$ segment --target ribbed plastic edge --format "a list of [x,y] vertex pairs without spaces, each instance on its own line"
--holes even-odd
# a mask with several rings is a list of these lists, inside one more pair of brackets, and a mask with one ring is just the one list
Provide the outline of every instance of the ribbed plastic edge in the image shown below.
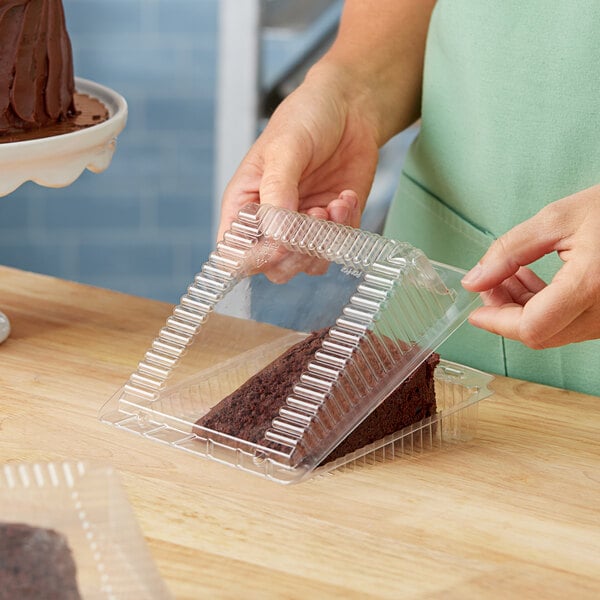
[[270,446],[256,452],[255,461],[273,460],[304,471],[312,469],[395,388],[460,324],[477,301],[475,296],[447,286],[423,253],[409,245],[371,233],[266,205],[251,204],[244,208],[202,268],[121,392],[120,399],[130,406],[139,403],[146,406],[158,399],[169,378],[211,312],[239,280],[261,268],[281,247],[343,265],[349,274],[360,278],[356,291],[328,334],[267,433],[266,439]]
[[435,370],[435,382],[437,409],[435,414],[376,441],[338,459],[310,469],[305,465],[293,467],[276,461],[272,457],[260,459],[256,444],[241,445],[238,440],[214,432],[206,437],[190,434],[189,427],[175,418],[167,418],[152,411],[134,413],[129,406],[111,403],[110,410],[103,415],[106,422],[126,431],[172,447],[198,457],[220,463],[284,485],[295,484],[314,476],[327,475],[334,471],[401,458],[414,457],[470,440],[476,433],[478,417],[478,403],[494,393],[488,387],[494,376],[443,359]]
[[[384,238],[378,235],[329,222],[319,220],[300,214],[266,205],[251,204],[241,211],[222,241],[212,253],[163,327],[126,385],[123,393],[151,401],[156,398],[213,309],[241,278],[259,268],[270,259],[276,247],[280,245],[363,272],[372,268],[363,295],[372,316],[385,297],[387,292],[403,271],[411,266],[418,277],[427,278],[424,285],[435,285],[444,295],[448,292],[423,255],[409,245]],[[357,313],[348,315],[349,322],[362,321],[359,307]]]
[[495,379],[492,375],[442,359],[435,372],[435,383],[437,410],[435,414],[378,440],[340,458],[317,467],[312,473],[316,476],[320,476],[352,469],[370,464],[376,464],[403,458],[413,458],[426,453],[473,439],[476,433],[478,418],[478,405],[480,401],[491,396],[493,392],[488,386]]

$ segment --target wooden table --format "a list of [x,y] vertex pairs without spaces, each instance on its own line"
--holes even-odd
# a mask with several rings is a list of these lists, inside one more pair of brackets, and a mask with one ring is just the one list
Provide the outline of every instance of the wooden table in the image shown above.
[[175,598],[411,598],[600,598],[600,398],[499,377],[492,383],[496,395],[480,404],[478,433],[473,442],[414,458],[370,465],[293,486],[281,486],[99,423],[98,408],[123,384],[170,313],[170,305],[6,268],[0,268],[0,308],[11,318],[13,333],[0,348],[0,462],[79,459],[112,463],[117,469],[159,569]]

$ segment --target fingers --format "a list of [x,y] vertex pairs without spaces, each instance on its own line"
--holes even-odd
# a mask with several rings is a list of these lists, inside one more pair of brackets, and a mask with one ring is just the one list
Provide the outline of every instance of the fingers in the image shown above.
[[224,234],[230,227],[231,223],[235,218],[242,207],[252,202],[258,202],[258,183],[260,179],[261,173],[260,169],[252,159],[252,153],[250,153],[246,160],[242,163],[224,190],[221,206],[220,220],[217,235],[217,241],[222,240]]
[[340,193],[338,198],[331,201],[327,206],[328,218],[332,221],[358,228],[360,224],[361,214],[358,195],[352,190],[345,190]]
[[[473,312],[468,320],[474,325],[506,337],[517,340],[534,349],[552,347],[592,339],[600,338],[600,237],[600,184],[554,202],[548,205],[532,218],[515,227],[493,243],[477,265],[463,279],[463,286],[468,290],[480,292],[485,306]],[[551,252],[556,252],[564,264],[547,285],[529,269],[524,266]]]
[[261,151],[262,144],[258,144],[250,152],[231,179],[224,192],[221,207],[221,217],[217,237],[219,241],[228,229],[242,207],[251,202],[264,203],[293,210],[298,210],[298,182],[301,176],[302,168],[299,161],[293,160],[293,155],[291,151],[281,153],[276,160],[269,159]]
[[522,328],[521,324],[526,317],[524,307],[514,304],[497,307],[482,307],[476,310],[469,318],[469,322],[474,325],[507,338],[522,342],[527,346],[533,349],[542,349],[562,346],[568,344],[595,339],[600,336],[598,325],[600,321],[600,313],[589,310],[580,314],[563,329],[548,337],[544,336],[543,341],[532,339],[527,340],[523,339]]
[[317,261],[316,259],[298,253],[286,251],[279,260],[270,265],[268,269],[264,271],[264,275],[273,283],[282,284],[290,280],[299,273],[304,272],[313,275],[320,275],[325,273],[329,265],[328,261]]
[[463,286],[468,290],[477,292],[491,289],[516,273],[521,266],[527,265],[558,248],[557,245],[564,235],[569,211],[556,210],[549,205],[533,217],[515,227],[494,241],[477,265],[466,274],[462,281]]
[[304,136],[281,133],[270,134],[265,130],[243,160],[225,189],[222,200],[221,217],[218,232],[218,239],[222,239],[223,235],[242,207],[251,202],[259,202],[294,210],[298,210],[298,186],[304,170],[310,161],[311,151],[311,143]]
[[328,219],[328,212],[326,208],[322,207],[313,207],[306,210],[306,214],[314,218],[324,220]]
[[503,282],[501,285],[481,293],[484,304],[488,306],[498,306],[509,303],[516,303],[522,305],[526,304],[534,295],[546,287],[546,283],[532,271],[525,267],[521,267],[517,273]]
[[309,165],[311,153],[307,143],[297,139],[289,139],[285,136],[266,145],[264,153],[263,171],[259,187],[260,202],[292,210],[298,210],[299,202],[299,196],[298,187],[304,171]]
[[[292,278],[300,272],[304,272],[311,275],[321,275],[327,272],[329,265],[328,261],[297,253],[285,251],[275,255],[263,270],[268,279],[276,283],[284,283]],[[313,207],[306,210],[306,214],[317,219],[328,220],[347,225],[356,226],[360,223],[360,209],[358,196],[353,190],[344,190],[338,197],[330,202],[326,207]]]
[[587,332],[575,331],[574,323],[593,306],[592,296],[586,293],[581,279],[586,275],[579,271],[577,266],[568,263],[559,272],[550,285],[546,286],[541,279],[526,270],[519,271],[522,277],[518,282],[508,280],[492,291],[501,290],[494,299],[484,299],[486,306],[476,310],[469,316],[469,322],[476,326],[511,339],[519,340],[529,347],[536,349],[592,338],[586,335],[600,335],[599,326],[589,327]]
[[515,276],[521,285],[523,290],[534,294],[539,292],[547,286],[546,282],[540,278],[537,274],[527,267],[521,267]]

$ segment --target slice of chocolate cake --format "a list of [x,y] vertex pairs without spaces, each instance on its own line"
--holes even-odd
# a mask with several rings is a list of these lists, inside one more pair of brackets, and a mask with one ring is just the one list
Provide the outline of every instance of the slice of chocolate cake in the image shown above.
[[[328,330],[324,329],[313,333],[292,347],[215,406],[195,423],[199,426],[233,436],[248,442],[264,444],[272,448],[273,444],[265,441],[264,436],[289,396],[293,394],[293,388],[306,368],[309,361],[321,346]],[[409,377],[324,459],[322,463],[336,459],[436,413],[434,382],[434,370],[439,361],[439,356],[433,352]],[[374,350],[367,344],[361,355],[371,362],[370,375],[375,367],[376,375],[383,375],[387,367],[378,360],[370,361],[370,357],[374,358]],[[393,361],[400,353],[395,344],[388,340],[388,357]],[[361,368],[361,364],[355,364],[354,368]]]
[[81,599],[76,578],[76,566],[66,539],[63,535],[53,530],[20,523],[0,523],[0,600],[77,600]]
[[76,93],[73,68],[72,48],[67,30],[62,0],[5,0],[0,3],[0,143],[19,141],[62,134],[94,125],[108,118],[108,111],[102,103],[94,98]]

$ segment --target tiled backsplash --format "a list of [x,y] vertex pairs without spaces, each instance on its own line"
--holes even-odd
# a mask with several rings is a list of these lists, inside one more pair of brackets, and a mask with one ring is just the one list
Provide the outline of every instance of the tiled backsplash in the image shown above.
[[[216,95],[219,0],[63,0],[73,47],[76,75],[109,86],[123,95],[129,103],[129,118],[108,171],[100,174],[85,173],[68,188],[50,189],[28,183],[0,201],[0,263],[121,291],[176,303],[215,245],[212,235],[214,192],[214,128]],[[378,231],[396,184],[400,163],[415,132],[414,128],[396,138],[382,151],[382,160],[362,227]],[[276,35],[263,41],[263,76],[267,82],[298,49],[298,38]]]
[[112,165],[102,174],[85,173],[68,188],[49,189],[28,183],[0,201],[0,263],[176,303],[214,245],[211,235],[213,189],[214,133],[218,0],[63,0],[74,52],[76,76],[92,79],[116,90],[129,101],[129,122],[119,139]]

